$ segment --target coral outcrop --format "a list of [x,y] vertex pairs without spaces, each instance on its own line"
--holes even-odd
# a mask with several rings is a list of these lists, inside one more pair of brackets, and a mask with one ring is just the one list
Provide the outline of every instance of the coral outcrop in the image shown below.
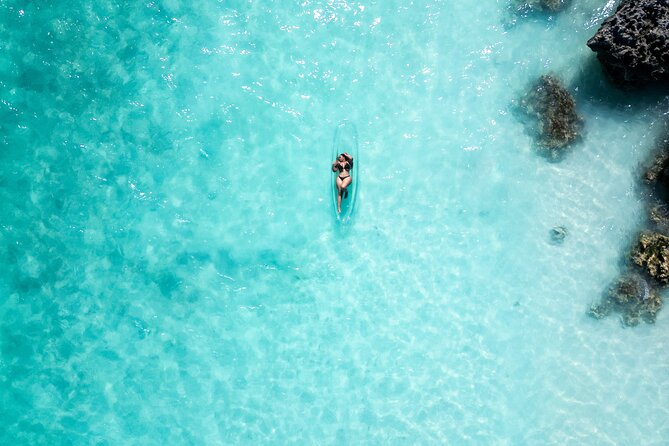
[[662,308],[662,300],[660,295],[647,282],[644,278],[637,274],[629,273],[615,280],[603,297],[600,303],[592,305],[588,313],[593,317],[600,319],[607,316],[613,312],[620,313],[622,322],[625,326],[635,326],[642,320],[648,323],[654,323],[657,313]]
[[551,75],[542,75],[520,101],[521,109],[530,116],[536,118],[538,124],[537,129],[538,143],[541,148],[548,151],[549,156],[556,159],[562,150],[577,139],[582,128],[583,120],[577,115],[575,100],[559,79]]
[[623,0],[613,15],[604,21],[597,32],[586,44],[596,53],[605,70],[616,84],[623,86],[640,85],[669,80],[669,0]]

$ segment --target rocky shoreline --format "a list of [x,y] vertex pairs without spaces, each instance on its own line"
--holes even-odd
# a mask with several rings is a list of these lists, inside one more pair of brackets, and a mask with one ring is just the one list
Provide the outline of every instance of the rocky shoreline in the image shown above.
[[642,231],[635,236],[631,247],[626,256],[624,270],[604,294],[600,302],[592,305],[587,314],[599,319],[607,316],[612,312],[620,313],[623,326],[635,326],[642,320],[647,323],[654,323],[657,312],[661,309],[663,301],[661,294],[669,283],[669,148],[663,140],[663,149],[653,156],[641,179],[646,189],[647,223]]
[[[587,313],[596,318],[602,318],[613,312],[619,313],[624,326],[634,326],[640,322],[653,323],[662,306],[662,292],[669,283],[669,146],[665,139],[660,149],[651,159],[640,181],[646,189],[648,221],[645,228],[635,237],[625,261],[626,267],[605,293],[599,303],[593,305]],[[597,32],[586,44],[595,52],[604,71],[615,86],[624,89],[637,89],[658,85],[666,85],[669,80],[669,0],[623,0],[613,15],[604,21]]]
[[[599,302],[593,304],[587,313],[594,318],[600,319],[617,312],[624,326],[634,326],[642,322],[653,323],[662,306],[662,293],[669,283],[669,134],[659,149],[648,163],[640,181],[646,190],[648,219],[644,229],[637,234],[625,259],[621,273],[604,292]],[[605,20],[593,37],[588,40],[587,46],[594,51],[606,76],[617,89],[636,90],[659,87],[665,91],[661,97],[669,94],[669,9],[669,0],[622,0],[613,15]],[[521,111],[534,120],[532,132],[540,154],[552,161],[560,161],[567,148],[579,139],[583,126],[583,119],[577,114],[576,102],[560,78],[554,74],[545,74],[533,83],[527,92],[519,101]],[[557,1],[549,2],[534,0],[524,2],[527,8],[555,12],[564,7],[565,2]],[[553,244],[560,244],[566,235],[566,228],[550,230],[550,239]]]
[[[661,292],[669,283],[669,146],[665,139],[658,153],[653,156],[640,180],[646,187],[648,221],[646,227],[636,236],[626,259],[626,268],[604,294],[600,302],[592,306],[588,313],[593,317],[602,318],[614,311],[620,314],[623,326],[635,326],[642,320],[647,323],[654,323],[656,315],[662,306]],[[669,82],[669,0],[623,0],[613,15],[604,21],[597,32],[587,44],[597,55],[603,69],[614,85],[622,89],[642,88]]]

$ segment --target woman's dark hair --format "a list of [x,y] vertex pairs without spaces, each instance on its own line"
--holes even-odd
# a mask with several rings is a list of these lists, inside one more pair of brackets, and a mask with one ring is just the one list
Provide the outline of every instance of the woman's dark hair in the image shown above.
[[347,156],[343,153],[342,152],[339,156],[343,157],[348,165],[349,165],[349,170],[353,168],[353,161],[352,163],[353,158],[349,156]]

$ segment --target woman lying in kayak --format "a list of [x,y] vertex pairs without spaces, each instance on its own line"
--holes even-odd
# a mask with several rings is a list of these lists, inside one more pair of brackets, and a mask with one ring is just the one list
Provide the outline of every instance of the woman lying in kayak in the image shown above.
[[341,204],[342,198],[347,198],[348,194],[347,187],[351,184],[352,180],[350,172],[353,166],[353,158],[346,151],[338,156],[332,165],[332,172],[339,172],[339,173],[336,179],[336,183],[338,191],[337,205],[338,213],[341,213]]

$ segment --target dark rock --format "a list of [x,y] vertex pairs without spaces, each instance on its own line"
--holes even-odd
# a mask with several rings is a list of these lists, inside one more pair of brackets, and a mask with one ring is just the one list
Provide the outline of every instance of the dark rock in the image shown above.
[[600,62],[616,84],[623,86],[640,85],[669,80],[669,0],[623,0],[614,15],[604,21],[597,32],[586,44],[595,52]]
[[636,245],[632,248],[631,257],[633,262],[652,278],[665,285],[669,283],[669,237],[657,232],[645,232],[640,234]]
[[539,147],[548,150],[548,154],[553,158],[558,158],[561,150],[576,140],[579,135],[583,122],[576,112],[575,101],[571,95],[556,77],[549,75],[544,75],[536,82],[522,99],[520,103],[522,110],[530,116],[536,117],[538,123],[537,130]]
[[644,278],[637,274],[632,273],[628,273],[617,279],[609,288],[603,297],[600,303],[593,305],[588,312],[590,316],[600,319],[607,316],[614,311],[620,314],[623,325],[628,326],[635,326],[642,320],[648,323],[654,323],[657,312],[661,309],[662,303],[661,297],[657,291],[650,286]]
[[550,230],[550,238],[552,243],[555,244],[562,244],[567,235],[567,229],[562,226],[556,226]]

